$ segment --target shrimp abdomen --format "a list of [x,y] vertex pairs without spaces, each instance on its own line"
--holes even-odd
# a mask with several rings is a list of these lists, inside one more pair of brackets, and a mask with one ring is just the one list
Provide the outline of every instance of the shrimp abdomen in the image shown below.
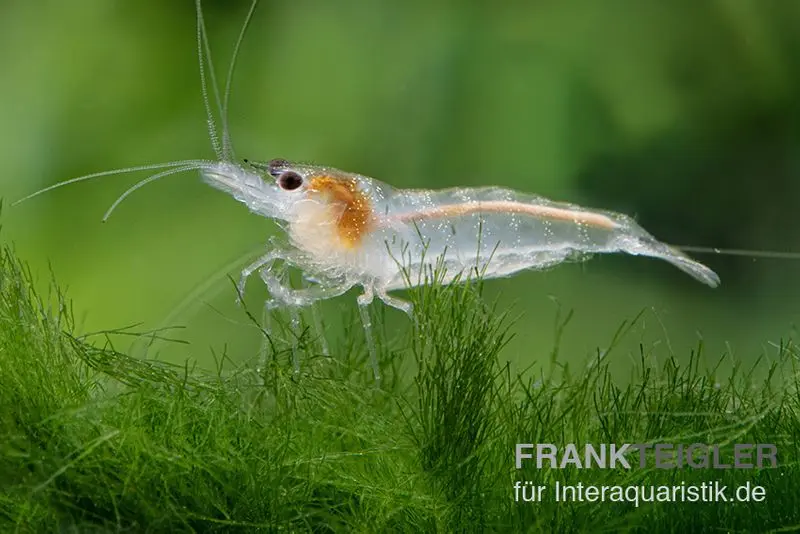
[[387,205],[386,223],[394,229],[393,241],[405,247],[411,264],[424,253],[429,264],[442,256],[448,268],[460,270],[475,268],[482,270],[486,278],[506,276],[523,269],[544,269],[568,260],[579,260],[596,253],[622,252],[659,258],[667,261],[704,283],[713,287],[719,284],[719,278],[713,271],[652,236],[628,216],[610,211],[591,209],[566,203],[555,202],[539,196],[524,194],[508,189],[492,187],[433,191],[396,191]]

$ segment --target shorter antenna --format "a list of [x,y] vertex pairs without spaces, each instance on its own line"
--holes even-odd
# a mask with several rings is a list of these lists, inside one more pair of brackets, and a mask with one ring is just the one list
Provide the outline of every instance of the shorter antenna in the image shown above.
[[222,110],[222,117],[221,117],[223,129],[222,140],[222,159],[228,161],[234,160],[235,156],[230,135],[228,118],[229,102],[233,77],[241,46],[260,0],[253,0],[245,19],[234,47],[227,74],[223,97]]
[[208,93],[208,82],[206,78],[206,63],[208,66],[208,76],[211,82],[212,90],[217,107],[217,111],[222,115],[223,111],[220,95],[212,60],[210,46],[205,25],[202,9],[201,0],[196,0],[197,20],[197,50],[199,63],[201,87],[204,104],[206,112],[209,134],[213,149],[218,159],[225,161],[225,155],[221,147],[218,133]]

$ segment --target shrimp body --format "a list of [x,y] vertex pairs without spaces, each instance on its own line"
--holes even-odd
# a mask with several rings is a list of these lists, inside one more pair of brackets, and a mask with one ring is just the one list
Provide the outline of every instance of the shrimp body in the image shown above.
[[290,245],[299,253],[301,268],[349,286],[359,285],[380,295],[423,281],[426,274],[438,261],[444,268],[443,283],[448,283],[467,271],[478,269],[484,278],[505,277],[525,269],[544,269],[565,261],[584,259],[593,254],[621,252],[658,258],[668,261],[709,286],[716,287],[720,280],[713,271],[677,250],[657,240],[627,215],[551,201],[545,198],[498,187],[415,190],[398,189],[373,179],[328,167],[292,164],[284,160],[274,160],[266,164],[256,164],[253,168],[265,170],[265,180],[275,179],[275,184],[263,202],[249,202],[254,211],[285,221]]

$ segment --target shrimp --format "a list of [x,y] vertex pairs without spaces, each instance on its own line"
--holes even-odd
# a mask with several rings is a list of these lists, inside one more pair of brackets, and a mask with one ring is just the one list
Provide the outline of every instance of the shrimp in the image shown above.
[[[663,259],[713,288],[721,282],[716,273],[679,250],[657,240],[631,218],[620,213],[591,209],[497,187],[420,190],[399,189],[368,177],[325,166],[293,163],[280,158],[264,163],[248,162],[250,169],[224,162],[201,169],[202,178],[211,186],[226,192],[258,214],[281,222],[288,242],[274,247],[243,271],[239,289],[243,293],[246,278],[258,271],[273,299],[267,306],[301,308],[322,299],[336,297],[359,285],[364,290],[357,300],[376,378],[379,373],[367,307],[376,297],[389,306],[411,315],[412,305],[388,293],[420,284],[435,266],[443,271],[442,283],[450,283],[474,269],[485,279],[504,277],[528,269],[546,269],[568,260],[580,260],[592,254],[621,252]],[[274,265],[279,262],[299,269],[316,285],[299,290],[284,284]]]
[[[250,276],[257,272],[270,293],[264,309],[289,309],[296,326],[298,309],[344,294],[355,286],[362,289],[357,301],[375,379],[381,380],[368,306],[376,299],[411,316],[412,304],[389,293],[423,283],[426,273],[436,266],[444,267],[442,283],[455,283],[468,271],[476,270],[486,279],[506,277],[524,270],[542,270],[567,261],[583,260],[596,253],[625,253],[664,259],[708,286],[715,287],[721,282],[716,273],[679,250],[657,240],[627,215],[562,203],[500,187],[458,188],[437,190],[399,189],[371,178],[325,166],[295,163],[280,159],[263,162],[236,160],[227,123],[228,104],[237,54],[259,1],[253,1],[236,43],[222,96],[216,82],[200,0],[196,0],[199,70],[209,136],[217,159],[177,161],[105,171],[61,182],[31,194],[14,204],[59,187],[98,177],[140,171],[160,171],[127,189],[105,213],[104,222],[130,194],[150,183],[173,174],[198,171],[205,182],[246,205],[253,213],[272,219],[285,231],[285,241],[271,240],[269,250],[242,271],[238,287],[240,297]],[[287,266],[303,272],[304,288],[294,288],[284,280]],[[215,110],[223,124],[220,136],[215,119]],[[295,372],[300,369],[295,355]]]

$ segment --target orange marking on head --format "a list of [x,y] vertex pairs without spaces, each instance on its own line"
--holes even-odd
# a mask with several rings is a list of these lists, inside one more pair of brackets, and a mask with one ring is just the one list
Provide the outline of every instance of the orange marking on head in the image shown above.
[[365,234],[369,232],[373,225],[373,214],[370,201],[358,187],[358,183],[355,179],[342,178],[326,175],[319,175],[311,178],[307,190],[314,193],[325,195],[328,201],[342,208],[341,214],[336,222],[340,239],[349,249],[357,246]]

